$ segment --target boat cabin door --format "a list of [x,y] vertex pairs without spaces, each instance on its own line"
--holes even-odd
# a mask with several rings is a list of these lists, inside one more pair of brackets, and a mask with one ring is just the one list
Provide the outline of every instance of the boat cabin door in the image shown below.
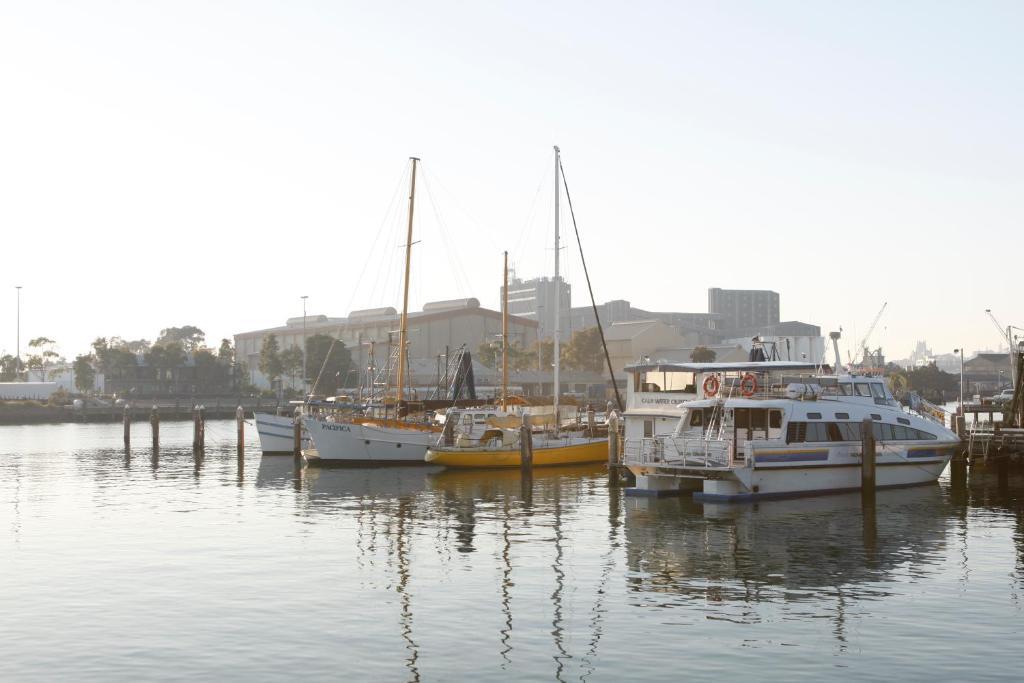
[[734,453],[743,453],[743,445],[748,441],[777,439],[782,437],[782,413],[781,409],[763,408],[735,408],[733,411]]

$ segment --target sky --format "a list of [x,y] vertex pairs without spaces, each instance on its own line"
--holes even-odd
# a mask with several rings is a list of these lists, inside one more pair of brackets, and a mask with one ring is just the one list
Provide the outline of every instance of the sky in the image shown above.
[[[16,286],[21,286],[21,341],[48,336],[71,358],[98,336],[154,339],[165,326],[198,325],[211,341],[301,316],[303,294],[310,314],[343,316],[353,309],[400,304],[400,272],[410,156],[420,156],[411,286],[412,311],[429,301],[472,295],[497,309],[504,249],[523,278],[551,274],[553,266],[553,151],[559,145],[597,300],[626,299],[644,310],[707,311],[707,287],[762,288],[780,292],[782,317],[844,330],[844,344],[855,346],[884,302],[889,304],[870,342],[899,359],[921,338],[937,353],[998,347],[1000,338],[983,311],[989,307],[1004,324],[1024,325],[1020,270],[1012,261],[1024,244],[1024,136],[1024,4],[1017,2],[375,2],[0,2],[0,224],[4,254],[0,280],[0,352],[16,350]],[[586,287],[563,197],[563,272],[573,285],[574,305],[586,305]]]

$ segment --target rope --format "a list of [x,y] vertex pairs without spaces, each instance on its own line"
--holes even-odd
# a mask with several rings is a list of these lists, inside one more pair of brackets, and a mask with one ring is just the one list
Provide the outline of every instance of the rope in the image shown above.
[[561,172],[563,185],[565,189],[576,238],[594,313],[608,369],[612,382],[617,404],[620,411],[625,409],[620,395],[605,338],[594,296],[588,269],[583,252],[580,235],[578,229],[564,169],[559,158],[559,168]]

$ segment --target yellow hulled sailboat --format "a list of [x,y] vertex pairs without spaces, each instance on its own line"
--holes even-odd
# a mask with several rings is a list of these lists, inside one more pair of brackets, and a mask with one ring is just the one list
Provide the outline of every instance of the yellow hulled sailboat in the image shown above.
[[[530,433],[532,444],[532,465],[537,466],[552,466],[602,462],[607,459],[607,439],[596,435],[592,425],[584,431],[562,432],[559,415],[560,358],[559,297],[555,296],[554,306],[553,367],[554,407],[553,420],[544,425],[544,432]],[[428,449],[425,458],[427,462],[452,468],[512,468],[521,466],[521,430],[507,419],[493,419],[480,439],[472,440],[464,436],[454,437],[447,431],[435,446]],[[505,251],[504,277],[502,311],[503,315],[502,328],[503,363],[502,368],[502,408],[508,411],[508,255]],[[561,188],[559,147],[555,149],[555,282],[559,282],[559,197]],[[522,416],[522,424],[528,427],[539,426],[544,416]]]

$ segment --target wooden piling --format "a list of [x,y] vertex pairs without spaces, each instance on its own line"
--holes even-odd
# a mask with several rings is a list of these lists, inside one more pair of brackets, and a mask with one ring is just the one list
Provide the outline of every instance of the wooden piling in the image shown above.
[[533,457],[532,431],[530,427],[528,415],[524,413],[522,419],[522,424],[520,428],[520,448],[521,474],[525,477],[532,477]]
[[155,454],[159,451],[159,434],[160,424],[159,411],[157,406],[153,404],[150,415],[150,421],[152,436],[152,448]]
[[125,403],[123,414],[123,439],[125,451],[130,450],[130,431],[131,411],[130,404]]
[[301,460],[302,456],[301,439],[302,423],[300,414],[296,414],[293,418],[293,455],[296,462],[297,463]]
[[244,459],[244,410],[240,404],[236,408],[236,420],[237,442],[237,457],[240,464]]
[[205,406],[200,405],[198,410],[199,420],[199,448],[200,452],[205,452]]
[[874,504],[876,482],[876,445],[872,419],[866,417],[862,422],[862,447],[861,470],[861,484],[862,502]]
[[619,433],[618,429],[619,419],[616,410],[611,410],[608,414],[608,453],[607,474],[609,487],[614,487],[618,485],[619,481],[619,465],[618,461],[619,447]]

